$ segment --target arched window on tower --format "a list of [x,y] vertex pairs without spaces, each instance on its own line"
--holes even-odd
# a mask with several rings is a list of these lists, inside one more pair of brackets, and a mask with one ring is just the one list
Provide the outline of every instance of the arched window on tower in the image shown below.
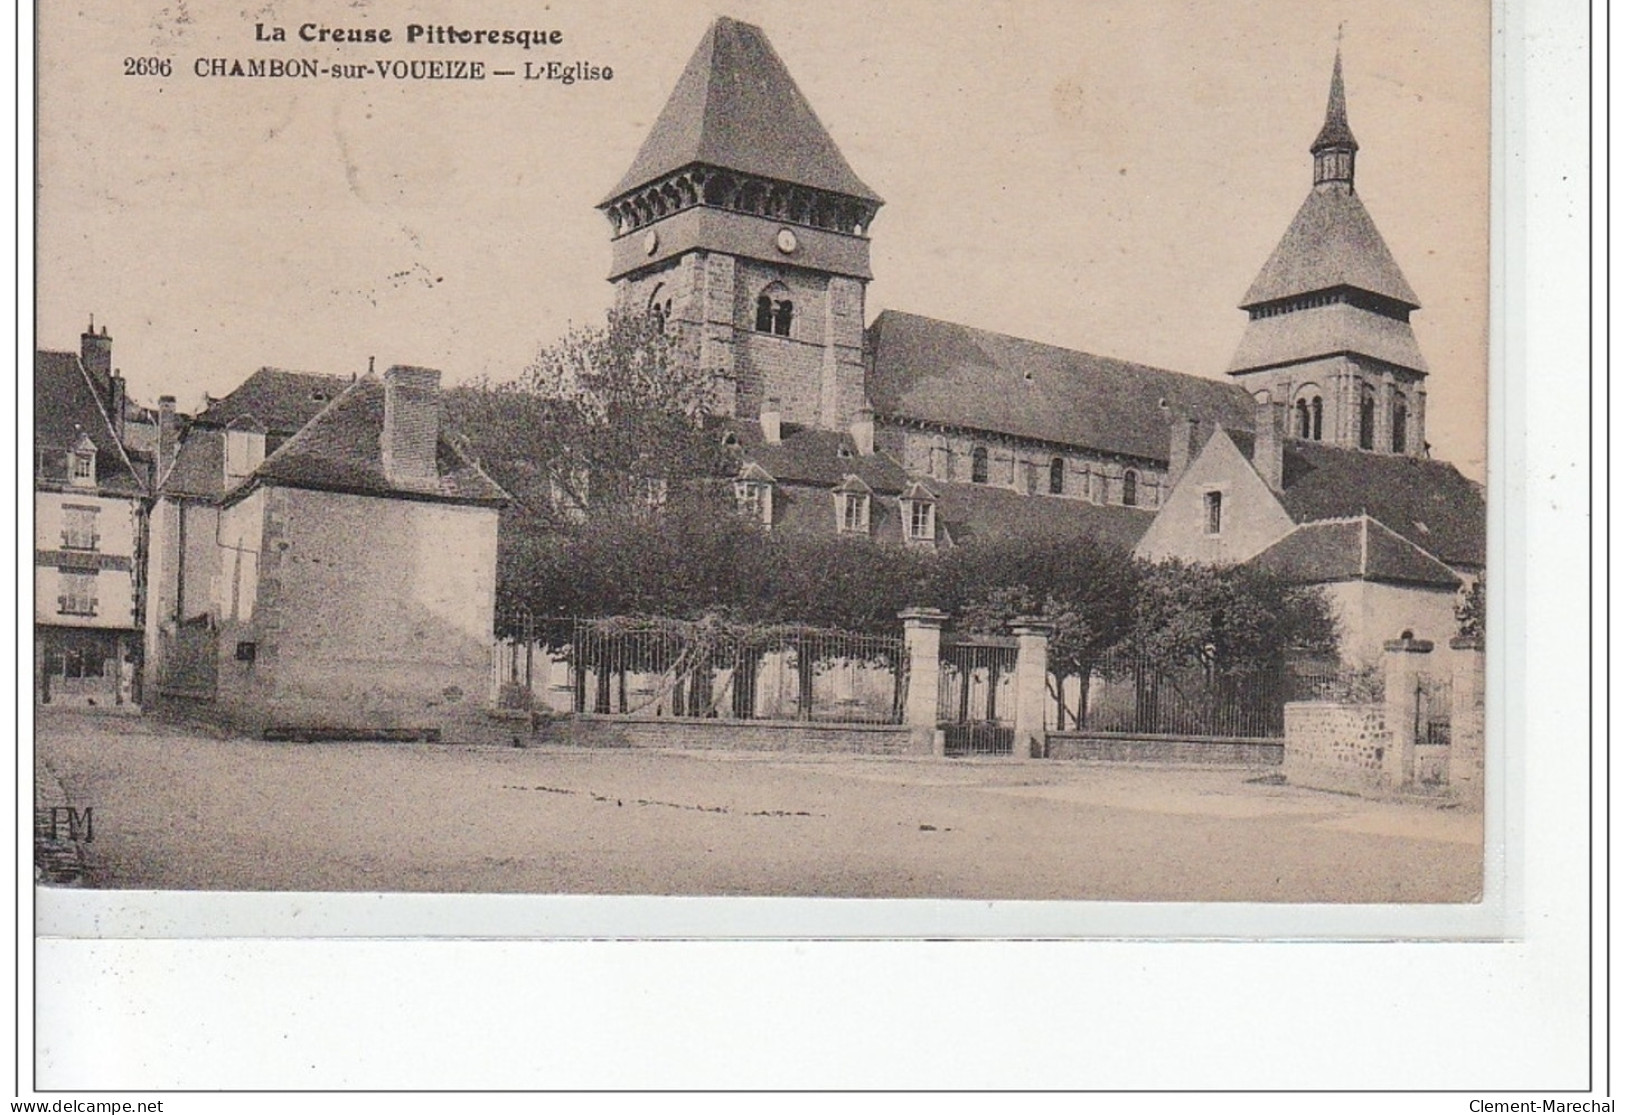
[[1065,462],[1064,458],[1057,456],[1050,461],[1049,470],[1049,494],[1060,495],[1064,493],[1065,483]]
[[793,318],[793,303],[789,297],[790,291],[782,283],[774,282],[764,289],[756,300],[755,331],[787,337],[791,335]]
[[1396,399],[1393,408],[1391,450],[1398,455],[1407,452],[1407,433],[1408,409],[1403,399]]
[[1300,439],[1309,440],[1311,428],[1311,419],[1308,400],[1301,397],[1295,404],[1296,428],[1297,435]]
[[1129,507],[1134,507],[1138,505],[1138,473],[1131,469],[1124,472],[1122,484],[1122,505]]
[[1375,441],[1375,414],[1376,406],[1375,395],[1369,386],[1364,386],[1361,392],[1359,407],[1358,445],[1361,450],[1373,450]]
[[1317,395],[1310,400],[1311,428],[1311,440],[1318,441],[1322,440],[1322,424],[1323,406],[1321,397]]
[[988,483],[989,475],[989,462],[987,449],[982,446],[978,446],[973,449],[972,455],[971,478],[973,483],[984,484]]

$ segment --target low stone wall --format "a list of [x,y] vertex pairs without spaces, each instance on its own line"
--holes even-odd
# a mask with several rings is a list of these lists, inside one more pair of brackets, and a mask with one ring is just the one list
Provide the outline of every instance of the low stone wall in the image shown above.
[[1283,773],[1289,783],[1307,787],[1360,793],[1390,789],[1383,768],[1384,755],[1393,742],[1385,722],[1383,704],[1342,704],[1327,702],[1295,702],[1285,705],[1285,739]]
[[1278,740],[1244,739],[1195,740],[1097,733],[1062,733],[1048,732],[1048,757],[1052,759],[1184,764],[1279,766],[1283,759],[1283,742]]
[[582,715],[550,721],[533,738],[539,742],[601,748],[634,748],[753,751],[810,754],[865,754],[884,755],[931,754],[931,739],[902,725],[832,725],[793,721],[706,719],[636,719],[607,716]]

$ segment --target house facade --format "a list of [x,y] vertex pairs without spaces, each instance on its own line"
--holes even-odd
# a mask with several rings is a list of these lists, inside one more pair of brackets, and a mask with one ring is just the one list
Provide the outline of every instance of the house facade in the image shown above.
[[42,351],[35,356],[34,581],[34,692],[37,705],[53,707],[132,708],[142,700],[139,675],[144,558],[144,469],[128,454],[120,436],[125,408],[121,382],[111,370],[111,339],[91,326],[78,353]]
[[[495,596],[497,520],[507,495],[470,460],[444,425],[437,370],[399,366],[350,381],[264,371],[207,411],[179,451],[160,502],[176,526],[161,533],[167,649],[159,684],[166,697],[195,703],[240,726],[269,734],[434,736],[487,709]],[[317,403],[315,414],[268,452],[268,423],[284,429]]]

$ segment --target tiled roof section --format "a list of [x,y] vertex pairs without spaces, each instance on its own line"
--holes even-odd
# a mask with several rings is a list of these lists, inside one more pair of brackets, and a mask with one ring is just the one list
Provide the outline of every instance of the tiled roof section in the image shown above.
[[1084,537],[1128,552],[1137,544],[1155,517],[1150,511],[1111,505],[1099,505],[1076,499],[1026,495],[1006,489],[981,485],[938,481],[938,517],[952,541],[960,544],[990,538]]
[[605,202],[691,164],[702,163],[879,203],[881,199],[858,178],[818,118],[759,27],[720,17],[709,27],[629,169]]
[[225,426],[238,419],[251,418],[272,433],[291,434],[299,430],[319,413],[352,382],[351,378],[315,373],[300,372],[264,367],[255,372],[238,387],[223,398],[213,401],[194,421],[206,425]]
[[1340,303],[1250,320],[1228,370],[1233,372],[1298,362],[1325,355],[1349,352],[1364,354],[1401,367],[1426,372],[1428,368],[1410,324],[1344,303]]
[[1420,304],[1359,197],[1348,190],[1312,190],[1242,301],[1242,308],[1343,286],[1369,291],[1416,309]]
[[844,433],[783,425],[779,444],[768,444],[763,441],[759,425],[745,421],[728,423],[738,439],[743,461],[762,468],[778,482],[815,485],[834,490],[849,475],[858,476],[874,493],[896,495],[908,486],[909,478],[899,464],[882,452],[860,457],[852,439]]
[[141,495],[144,486],[120,444],[80,362],[78,354],[70,352],[38,351],[35,355],[34,382],[34,439],[36,451],[50,451],[50,459],[41,466],[45,479],[67,481],[67,453],[78,443],[81,435],[88,437],[96,450],[95,466],[98,489],[112,493]]
[[1417,585],[1447,589],[1459,588],[1461,580],[1451,569],[1369,516],[1356,519],[1311,523],[1300,526],[1252,559],[1254,564],[1304,583],[1323,583],[1353,580],[1364,580]]
[[320,414],[261,463],[249,481],[381,496],[395,496],[497,506],[508,502],[508,495],[454,444],[443,423],[437,450],[438,483],[433,491],[392,481],[384,471],[381,444],[384,416],[384,386],[379,379],[368,376],[351,383]]
[[1158,369],[914,315],[887,310],[870,327],[869,342],[875,358],[868,390],[877,415],[987,431],[1160,461],[1168,460],[1172,420],[1181,415],[1220,425],[1245,426],[1251,422],[1253,401],[1239,385]]
[[[1483,494],[1450,463],[1407,456],[1370,453],[1292,439],[1284,444],[1282,505],[1297,523],[1369,516],[1447,564],[1456,567],[1482,567],[1485,562],[1486,509]],[[1250,439],[1232,435],[1241,448],[1250,454]]]
[[177,448],[175,461],[160,481],[160,492],[164,495],[210,499],[218,498],[224,494],[224,433],[220,429],[193,425],[185,433]]

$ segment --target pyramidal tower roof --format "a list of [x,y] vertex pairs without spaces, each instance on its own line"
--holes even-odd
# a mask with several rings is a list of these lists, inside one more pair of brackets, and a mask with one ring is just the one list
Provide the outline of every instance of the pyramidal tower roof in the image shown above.
[[881,199],[856,176],[759,27],[722,17],[709,27],[626,174],[604,203],[696,162],[880,203]]
[[[1334,64],[1325,122],[1311,149],[1317,160],[1316,184],[1244,297],[1242,308],[1344,286],[1368,291],[1414,309],[1421,305],[1354,188],[1352,156],[1358,146],[1348,124],[1340,52]],[[1341,154],[1350,161],[1341,165],[1336,178],[1324,179],[1321,161]]]

